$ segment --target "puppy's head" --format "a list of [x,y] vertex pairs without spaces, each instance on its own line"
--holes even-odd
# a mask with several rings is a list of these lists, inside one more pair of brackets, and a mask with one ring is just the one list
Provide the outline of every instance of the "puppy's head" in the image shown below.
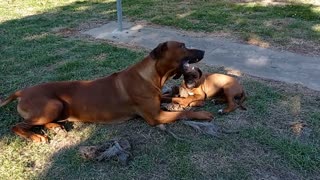
[[183,73],[184,81],[185,84],[187,88],[191,89],[196,87],[199,85],[198,81],[199,83],[201,76],[202,78],[202,72],[198,67],[190,66],[185,66],[184,69]]
[[170,76],[176,75],[175,79],[179,78],[182,74],[181,72],[181,68],[184,64],[188,63],[193,64],[191,63],[196,63],[203,59],[204,55],[205,52],[201,50],[196,49],[192,49],[186,48],[185,44],[180,42],[174,41],[169,41],[161,43],[160,43],[157,47],[150,52],[149,56],[153,59],[157,61],[156,66],[157,70],[162,73],[164,73],[171,72]]

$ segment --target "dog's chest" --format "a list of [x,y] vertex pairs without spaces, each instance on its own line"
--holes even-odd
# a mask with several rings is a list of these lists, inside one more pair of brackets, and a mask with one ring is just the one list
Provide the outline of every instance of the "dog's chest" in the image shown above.
[[189,91],[187,92],[189,96],[193,96],[195,94],[193,92]]

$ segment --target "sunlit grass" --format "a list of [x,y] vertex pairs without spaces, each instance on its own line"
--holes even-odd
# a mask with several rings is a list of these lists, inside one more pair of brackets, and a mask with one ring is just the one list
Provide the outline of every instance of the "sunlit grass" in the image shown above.
[[[224,105],[215,105],[209,102],[203,109],[213,112],[216,116],[215,123],[222,128],[240,130],[239,134],[223,135],[221,139],[204,136],[180,123],[169,125],[172,130],[191,140],[186,142],[176,141],[170,136],[155,128],[148,126],[141,118],[118,125],[108,125],[75,123],[66,135],[55,135],[51,132],[44,131],[51,139],[51,144],[36,144],[23,140],[11,132],[10,128],[21,120],[16,110],[16,101],[0,109],[0,179],[88,179],[92,178],[109,179],[209,179],[213,177],[219,179],[262,179],[266,177],[308,179],[315,179],[319,177],[319,160],[318,151],[320,142],[319,103],[319,94],[287,85],[276,86],[279,84],[241,76],[241,81],[248,93],[248,99],[244,102],[249,111],[236,111],[226,116],[220,116],[215,113]],[[89,22],[115,20],[115,1],[41,1],[31,0],[19,1],[0,1],[0,92],[1,98],[19,89],[44,82],[70,80],[93,79],[111,74],[139,61],[148,52],[116,47],[102,41],[96,41],[82,37],[65,37],[56,32],[57,28],[77,28],[81,25]],[[144,1],[123,1],[125,16],[135,19],[143,19],[151,22],[179,27],[188,30],[213,32],[220,31],[242,33],[248,38],[253,37],[261,43],[268,43],[267,36],[275,38],[282,34],[286,38],[297,32],[314,34],[313,30],[319,32],[317,16],[308,14],[308,8],[294,7],[279,8],[254,6],[244,7],[219,1],[190,1],[189,5],[186,1]],[[128,137],[133,146],[133,157],[128,167],[122,167],[116,162],[98,162],[85,160],[79,156],[78,149],[79,145],[95,145],[115,137]],[[308,136],[294,136],[287,124],[298,118],[306,122],[312,133]],[[202,65],[204,72],[219,72],[222,70]],[[305,10],[293,17],[286,18],[299,10]],[[280,25],[282,32],[276,30]],[[314,27],[311,31],[304,28]],[[304,35],[307,39],[313,37]]]

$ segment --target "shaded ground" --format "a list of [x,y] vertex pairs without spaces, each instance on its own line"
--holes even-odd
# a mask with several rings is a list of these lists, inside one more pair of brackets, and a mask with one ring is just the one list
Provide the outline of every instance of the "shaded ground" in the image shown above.
[[[45,131],[52,139],[50,144],[37,144],[24,141],[10,132],[10,127],[21,120],[16,112],[16,102],[0,109],[0,178],[5,179],[28,179],[32,178],[53,179],[93,179],[206,179],[210,177],[228,179],[276,178],[281,179],[316,179],[320,176],[319,172],[320,164],[320,130],[320,93],[298,86],[290,86],[284,83],[272,82],[246,76],[241,76],[240,80],[249,94],[249,98],[245,103],[248,111],[237,111],[226,116],[215,116],[217,125],[230,129],[240,130],[240,134],[226,135],[220,139],[214,139],[197,133],[179,122],[167,126],[178,134],[186,137],[191,140],[184,142],[177,141],[170,136],[155,128],[150,127],[140,119],[132,120],[126,123],[118,125],[106,125],[75,123],[67,134],[56,135]],[[99,22],[114,17],[105,10],[114,6],[111,2],[78,2],[69,4],[58,1],[50,2],[23,1],[17,4],[12,4],[1,9],[0,40],[0,97],[6,96],[15,90],[42,82],[63,80],[90,79],[107,75],[124,68],[136,62],[148,52],[138,50],[132,50],[116,47],[105,42],[65,36],[56,32],[57,28],[70,28],[77,27],[85,22]],[[103,142],[107,139],[120,136],[127,137],[133,145],[133,159],[127,167],[123,167],[115,162],[107,162],[97,163],[81,159],[77,151],[79,145],[94,145]],[[302,121],[307,125],[301,133],[295,134],[291,129],[291,122]],[[227,72],[222,68],[215,68],[202,65],[204,71],[217,72]],[[203,109],[215,112],[222,106],[215,106],[209,103]],[[32,15],[22,19],[22,15]]]

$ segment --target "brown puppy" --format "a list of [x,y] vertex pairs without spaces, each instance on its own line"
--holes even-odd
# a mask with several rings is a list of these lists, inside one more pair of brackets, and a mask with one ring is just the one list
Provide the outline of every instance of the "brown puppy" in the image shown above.
[[24,138],[37,142],[48,141],[47,137],[35,133],[30,130],[33,126],[43,125],[47,128],[61,127],[56,121],[67,119],[69,121],[94,122],[108,123],[125,121],[137,115],[142,117],[151,125],[155,125],[173,122],[178,119],[185,118],[207,120],[211,120],[213,116],[210,112],[203,111],[199,112],[168,112],[160,110],[161,92],[161,88],[168,79],[176,74],[181,66],[185,63],[195,63],[201,60],[204,55],[204,51],[186,48],[184,43],[172,41],[159,44],[150,54],[141,61],[124,70],[106,77],[90,81],[80,81],[60,82],[46,83],[20,90],[11,95],[4,101],[0,105],[3,106],[16,99],[19,101],[17,108],[18,112],[26,121],[17,124],[12,129],[16,134]]
[[[163,96],[162,102],[171,102],[179,104],[184,107],[187,106],[204,106],[204,100],[214,98],[220,97],[223,101],[227,101],[228,105],[227,107],[218,111],[221,114],[230,112],[234,110],[238,107],[245,109],[242,104],[246,97],[243,88],[236,79],[232,77],[227,75],[214,73],[215,74],[206,74],[202,75],[202,71],[198,68],[186,64],[183,69],[184,82],[182,84],[179,88],[179,97],[168,97],[168,95]],[[236,101],[237,98],[239,101],[237,105]],[[177,89],[176,87],[172,89]]]

